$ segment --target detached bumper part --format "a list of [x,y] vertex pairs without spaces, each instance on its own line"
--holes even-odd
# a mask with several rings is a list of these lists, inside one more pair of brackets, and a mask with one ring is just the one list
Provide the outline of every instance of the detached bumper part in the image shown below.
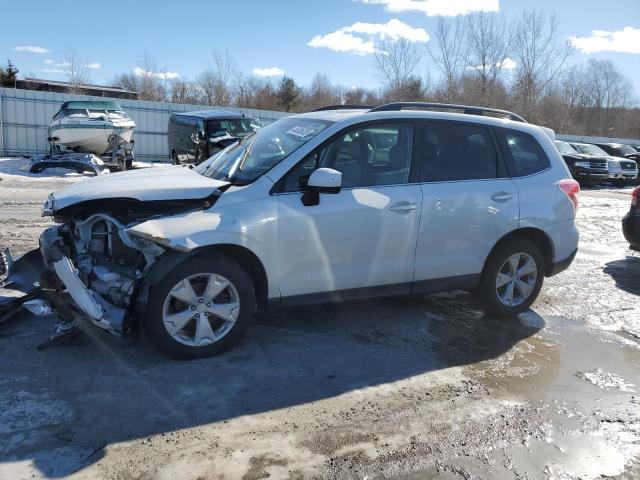
[[117,335],[121,335],[126,312],[124,309],[116,307],[105,300],[98,294],[90,290],[84,285],[80,279],[77,271],[68,257],[65,257],[53,263],[54,270],[58,278],[65,286],[69,294],[78,308],[89,316],[93,322],[100,327],[109,331]]
[[39,281],[42,273],[45,269],[39,249],[35,249],[14,261],[7,249],[2,255],[2,259],[0,263],[0,323],[11,317],[14,313],[20,309],[25,302],[35,297],[40,291],[40,286]]

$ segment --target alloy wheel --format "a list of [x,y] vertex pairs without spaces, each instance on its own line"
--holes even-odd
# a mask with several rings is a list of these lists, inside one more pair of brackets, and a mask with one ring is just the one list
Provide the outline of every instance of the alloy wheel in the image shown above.
[[238,317],[240,309],[240,301],[237,289],[226,277],[212,273],[201,273],[187,277],[175,284],[168,293],[163,306],[163,323],[168,333],[177,341],[183,344],[195,347],[209,345],[218,341],[231,331]]
[[499,270],[496,279],[495,285],[497,297],[503,305],[511,307],[518,306],[528,300],[536,285],[538,271],[536,263],[532,256],[526,253],[521,252],[510,256],[503,264]]

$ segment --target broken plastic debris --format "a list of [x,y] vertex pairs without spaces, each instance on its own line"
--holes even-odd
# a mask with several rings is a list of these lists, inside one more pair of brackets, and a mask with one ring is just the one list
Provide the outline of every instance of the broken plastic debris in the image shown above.
[[40,299],[35,299],[24,302],[23,307],[33,314],[37,316],[47,316],[52,314],[52,309],[48,302],[44,300]]

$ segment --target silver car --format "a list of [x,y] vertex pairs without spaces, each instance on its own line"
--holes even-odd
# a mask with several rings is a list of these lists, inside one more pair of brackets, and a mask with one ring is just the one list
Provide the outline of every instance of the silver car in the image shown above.
[[535,301],[544,279],[570,266],[578,248],[578,232],[574,223],[579,189],[553,143],[553,131],[527,123],[513,113],[476,107],[398,103],[370,109],[336,107],[284,118],[239,141],[192,169],[179,166],[109,175],[78,183],[53,193],[42,210],[59,222],[43,233],[40,242],[43,259],[54,280],[49,284],[97,325],[120,336],[143,329],[154,344],[172,356],[186,358],[214,355],[230,347],[251,324],[255,311],[269,305],[341,300],[461,289],[471,291],[480,307],[493,315],[519,315]]

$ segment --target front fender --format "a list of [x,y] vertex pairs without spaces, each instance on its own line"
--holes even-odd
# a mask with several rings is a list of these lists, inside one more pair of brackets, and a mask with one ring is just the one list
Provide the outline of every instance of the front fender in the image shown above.
[[[218,245],[236,245],[246,248],[256,255],[264,267],[268,278],[277,278],[275,270],[277,266],[273,262],[276,256],[272,254],[276,239],[276,223],[273,216],[265,216],[258,213],[260,209],[252,209],[252,214],[242,216],[248,218],[241,222],[233,215],[229,213],[216,211],[196,211],[164,218],[149,220],[130,227],[126,230],[130,235],[140,237],[177,252],[188,253],[204,247],[214,247]],[[275,287],[269,284],[270,295]],[[228,208],[233,211],[233,206]]]

